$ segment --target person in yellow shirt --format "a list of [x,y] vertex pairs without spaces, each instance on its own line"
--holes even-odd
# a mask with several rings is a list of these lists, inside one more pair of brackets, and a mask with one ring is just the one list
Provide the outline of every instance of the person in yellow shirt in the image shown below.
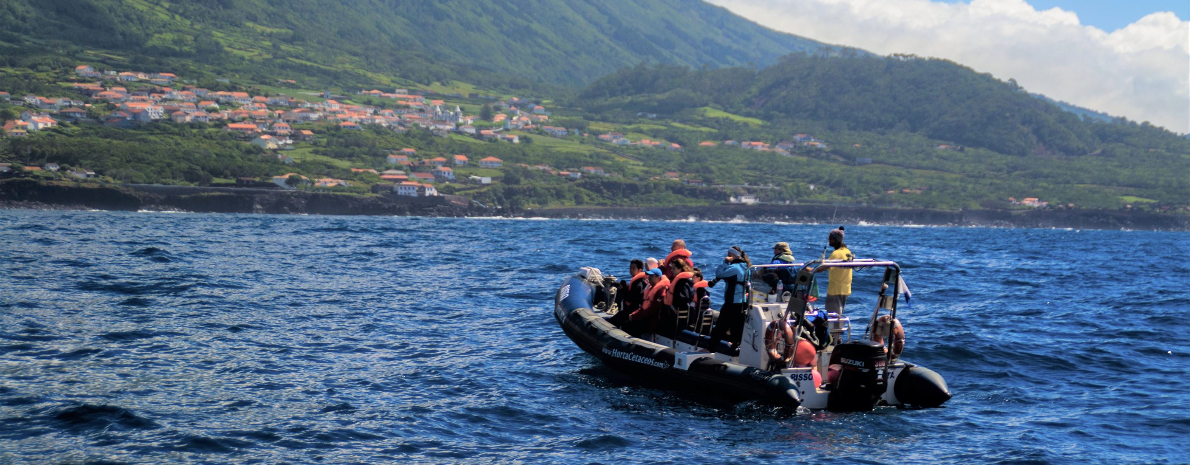
[[[843,315],[846,302],[851,293],[852,269],[848,268],[829,268],[828,287],[825,305],[826,311]],[[835,249],[827,259],[831,260],[841,260],[850,261],[854,259],[854,255],[848,248],[844,240],[844,229],[841,225],[838,229],[831,230],[828,236],[828,244]]]

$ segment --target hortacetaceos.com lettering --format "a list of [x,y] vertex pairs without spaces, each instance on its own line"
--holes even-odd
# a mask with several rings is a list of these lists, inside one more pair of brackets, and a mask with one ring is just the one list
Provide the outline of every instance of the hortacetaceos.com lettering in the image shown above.
[[663,361],[659,361],[654,359],[627,352],[614,349],[603,348],[604,353],[613,357],[633,362],[652,366],[663,369],[667,369],[670,368],[670,364]]

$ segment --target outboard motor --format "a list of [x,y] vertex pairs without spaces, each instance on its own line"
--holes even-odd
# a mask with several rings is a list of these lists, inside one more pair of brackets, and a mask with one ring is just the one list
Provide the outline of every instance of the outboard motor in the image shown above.
[[832,370],[839,369],[837,377],[831,375],[831,391],[828,398],[828,410],[842,412],[871,411],[886,388],[885,383],[881,376],[886,360],[883,345],[867,340],[856,340],[837,345],[831,355],[830,366]]

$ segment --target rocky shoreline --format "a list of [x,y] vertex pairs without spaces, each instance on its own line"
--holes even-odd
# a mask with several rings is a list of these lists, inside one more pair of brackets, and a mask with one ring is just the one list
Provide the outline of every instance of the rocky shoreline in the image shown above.
[[736,205],[649,207],[598,207],[552,208],[529,211],[520,216],[581,219],[638,219],[680,221],[746,221],[771,222],[949,226],[1098,229],[1123,230],[1190,231],[1190,215],[1127,211],[1097,210],[981,210],[947,211],[923,209],[898,209],[866,206],[802,205]]
[[44,183],[26,180],[0,181],[0,208],[71,209],[126,211],[177,211],[211,213],[314,214],[339,215],[467,216],[478,216],[490,214],[489,210],[472,204],[465,199],[453,196],[418,198],[389,195],[372,196],[303,192],[267,189],[213,188],[178,186],[136,185],[68,185]]
[[152,185],[93,185],[42,183],[30,180],[14,179],[0,182],[0,208],[60,210],[169,211],[223,213],[432,216],[437,217],[505,216],[568,219],[604,219],[678,221],[746,221],[769,222],[996,227],[1015,227],[1179,231],[1190,231],[1190,215],[1129,211],[1093,210],[987,210],[949,211],[836,205],[738,205],[639,207],[575,207],[535,209],[512,212],[483,207],[462,197],[450,196],[419,198],[385,195],[371,196],[244,188],[220,188]]

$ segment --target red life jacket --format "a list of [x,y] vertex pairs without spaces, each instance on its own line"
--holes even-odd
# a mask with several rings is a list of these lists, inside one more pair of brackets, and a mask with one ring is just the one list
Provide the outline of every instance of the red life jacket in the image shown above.
[[[693,272],[682,272],[677,275],[673,278],[672,283],[669,287],[676,287],[676,285],[679,281],[684,279],[688,279],[692,280],[694,276]],[[664,303],[668,306],[673,306],[673,292],[667,292],[664,298]]]
[[697,290],[698,289],[703,289],[708,287],[709,286],[709,282],[705,280],[696,283],[692,286]]

